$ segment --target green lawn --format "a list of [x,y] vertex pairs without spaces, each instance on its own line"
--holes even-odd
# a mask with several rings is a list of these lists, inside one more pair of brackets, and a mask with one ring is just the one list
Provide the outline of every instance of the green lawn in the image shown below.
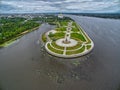
[[68,24],[68,22],[66,21],[62,21],[60,22],[59,22],[61,26],[67,26]]
[[88,35],[87,37],[85,33],[80,26],[79,27],[80,31],[82,32],[87,39],[86,45],[87,44],[91,43],[91,41],[88,37]]
[[72,47],[67,47],[66,50],[73,50],[78,48],[82,46],[80,42],[78,42],[78,44]]
[[61,28],[56,28],[57,31],[66,31],[66,27],[59,27]]
[[91,45],[87,45],[87,50],[91,48]]
[[50,44],[52,44],[52,46],[58,49],[64,50],[64,47],[60,46],[58,46],[54,41]]
[[58,32],[52,35],[49,35],[50,38],[54,41],[58,40],[56,39],[64,38],[65,34],[64,32]]
[[73,27],[72,30],[74,32],[79,32],[79,29],[75,27]]
[[84,42],[86,41],[83,35],[78,33],[71,33],[71,38],[75,38],[79,39]]
[[59,50],[57,50],[50,46],[52,45],[48,44],[47,45],[48,49],[55,53],[59,54],[63,54],[63,51]]
[[66,55],[78,54],[81,53],[85,50],[85,46],[81,47],[83,48],[73,51],[68,51],[67,50]]

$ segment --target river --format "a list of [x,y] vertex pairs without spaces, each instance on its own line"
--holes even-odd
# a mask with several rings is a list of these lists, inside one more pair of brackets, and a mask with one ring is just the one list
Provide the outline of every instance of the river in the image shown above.
[[82,57],[67,59],[60,58],[49,55],[45,50],[40,39],[42,33],[55,28],[54,27],[47,24],[42,24],[40,28],[37,30],[32,32],[25,35],[21,38],[11,45],[5,48],[1,48],[0,51],[0,84],[1,90],[117,90],[117,89],[120,84],[120,30],[120,20],[108,19],[96,18],[92,17],[72,16],[68,16],[74,19],[77,23],[81,25],[81,26],[94,42],[95,46],[91,53]]

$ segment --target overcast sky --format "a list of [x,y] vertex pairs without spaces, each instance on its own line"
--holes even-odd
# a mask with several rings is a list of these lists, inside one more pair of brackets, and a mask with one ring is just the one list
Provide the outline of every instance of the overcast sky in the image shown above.
[[0,13],[37,13],[54,12],[73,12],[77,13],[75,12],[86,13],[120,13],[120,0],[1,0],[0,3]]

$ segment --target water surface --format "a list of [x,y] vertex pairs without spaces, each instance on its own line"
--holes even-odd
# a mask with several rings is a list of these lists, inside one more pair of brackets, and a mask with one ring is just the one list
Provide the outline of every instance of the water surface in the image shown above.
[[6,48],[4,48],[0,49],[0,87],[4,90],[116,90],[118,87],[120,83],[120,50],[119,46],[120,42],[120,20],[106,19],[105,19],[89,17],[69,16],[72,18],[79,24],[82,26],[82,27],[87,33],[93,41],[95,45],[93,51],[89,54],[82,57],[77,58],[69,59],[58,58],[50,55],[45,51],[41,42],[42,41],[39,41],[42,33],[52,29],[55,27],[47,24],[43,24],[39,29],[35,31],[25,35],[21,38],[15,43]]

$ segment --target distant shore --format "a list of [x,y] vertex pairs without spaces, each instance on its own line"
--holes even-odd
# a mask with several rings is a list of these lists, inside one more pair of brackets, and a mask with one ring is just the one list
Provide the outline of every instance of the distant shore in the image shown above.
[[[105,18],[118,19],[120,19],[120,13],[67,13],[63,12],[62,14],[72,15],[85,16],[92,17]],[[33,16],[44,15],[42,14],[47,15],[56,15],[60,13],[61,12],[56,12],[54,13],[1,13],[0,16],[3,16],[14,15],[12,16],[16,15],[14,16],[19,15],[32,15]]]

